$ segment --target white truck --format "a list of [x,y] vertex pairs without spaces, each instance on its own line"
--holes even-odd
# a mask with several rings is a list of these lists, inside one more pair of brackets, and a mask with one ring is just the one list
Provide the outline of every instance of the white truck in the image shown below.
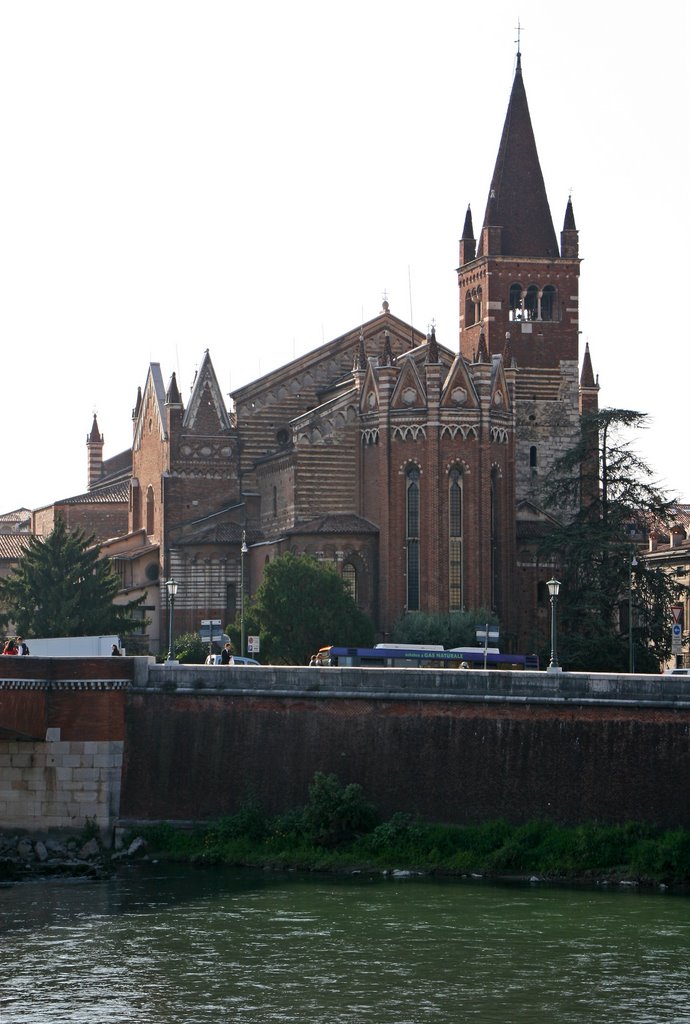
[[126,653],[120,648],[120,638],[116,635],[65,637],[55,638],[28,638],[27,643],[31,656],[48,657],[78,657],[111,656],[115,644],[122,654]]

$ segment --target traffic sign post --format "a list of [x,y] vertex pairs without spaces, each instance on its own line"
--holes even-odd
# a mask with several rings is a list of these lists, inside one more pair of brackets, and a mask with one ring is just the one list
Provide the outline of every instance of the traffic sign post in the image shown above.
[[221,623],[221,619],[201,619],[201,627],[208,626],[209,628],[209,655],[212,655],[212,649],[214,630],[214,626],[220,627]]
[[476,627],[476,639],[484,641],[484,669],[487,669],[488,640],[497,641],[499,638],[499,631],[494,628],[490,628],[490,624],[486,623],[484,628]]
[[678,655],[682,653],[682,628],[679,623],[675,623],[672,627],[672,655]]
[[260,636],[248,636],[248,653],[260,653]]

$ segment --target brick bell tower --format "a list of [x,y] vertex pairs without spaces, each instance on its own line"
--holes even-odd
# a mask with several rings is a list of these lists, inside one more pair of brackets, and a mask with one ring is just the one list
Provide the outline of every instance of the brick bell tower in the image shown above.
[[476,362],[482,334],[490,357],[501,353],[517,367],[515,393],[517,443],[516,450],[516,500],[538,501],[540,483],[559,455],[572,446],[579,432],[578,332],[578,292],[579,270],[578,238],[571,199],[567,203],[559,250],[538,156],[522,74],[521,55],[518,50],[515,75],[479,239],[475,239],[469,207],[460,243],[459,289],[460,309],[460,351],[467,360]]

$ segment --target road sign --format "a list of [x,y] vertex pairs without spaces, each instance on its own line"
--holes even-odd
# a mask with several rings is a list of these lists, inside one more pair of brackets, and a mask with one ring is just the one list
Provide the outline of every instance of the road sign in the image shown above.
[[672,628],[672,638],[680,638],[682,631],[680,624],[674,624]]
[[204,619],[200,621],[202,626],[220,626],[222,620],[218,619]]
[[248,636],[248,653],[260,653],[260,636]]
[[488,639],[493,640],[499,640],[499,632],[491,630],[488,631],[484,630],[476,630],[476,638],[480,640],[484,640]]
[[671,606],[671,611],[674,623],[679,625],[682,621],[683,611],[683,606],[678,604]]

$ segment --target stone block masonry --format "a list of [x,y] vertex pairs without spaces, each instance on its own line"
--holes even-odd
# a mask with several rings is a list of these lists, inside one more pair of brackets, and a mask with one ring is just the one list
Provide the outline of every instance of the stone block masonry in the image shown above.
[[7,740],[0,740],[0,825],[4,830],[17,829],[32,831],[82,828],[88,821],[93,821],[102,829],[107,830],[119,811],[122,760],[124,740],[103,740],[94,742],[51,740],[46,742]]
[[39,831],[83,828],[90,820],[106,831],[119,812],[124,740],[124,713],[127,688],[136,674],[136,661],[144,672],[148,659],[114,658],[0,658],[0,829]]

